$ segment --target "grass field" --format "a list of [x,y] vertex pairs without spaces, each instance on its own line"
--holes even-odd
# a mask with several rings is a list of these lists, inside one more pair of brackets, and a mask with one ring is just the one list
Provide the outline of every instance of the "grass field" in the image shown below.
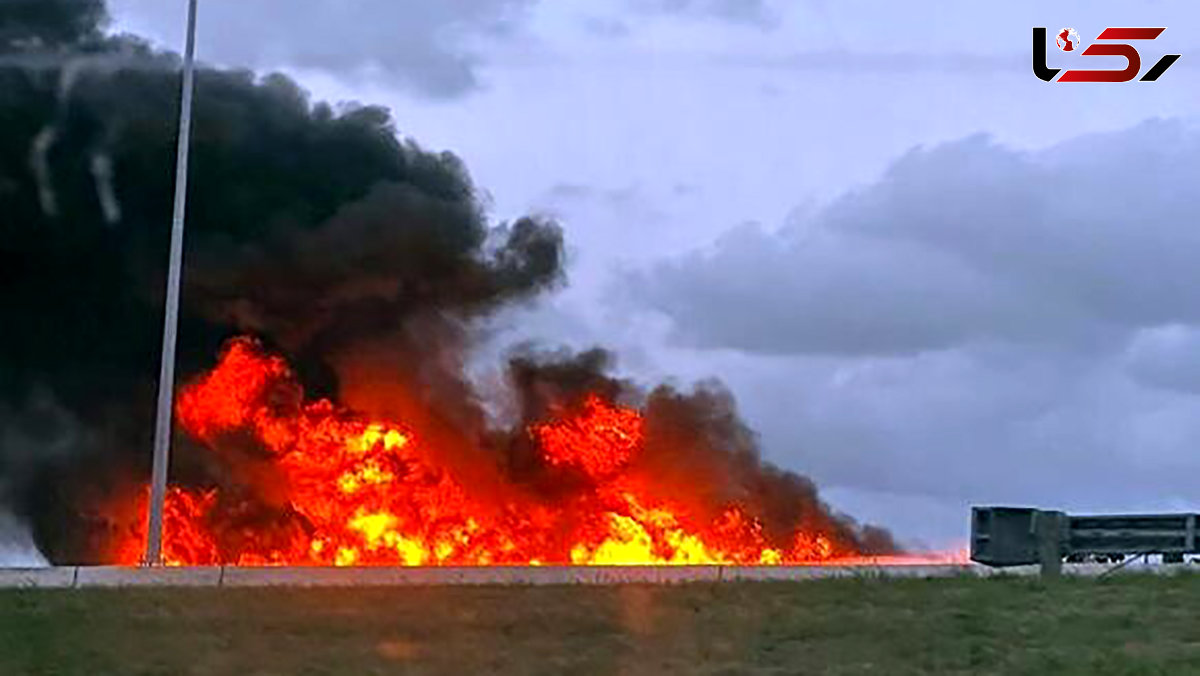
[[368,674],[921,674],[925,673],[1120,674],[1200,672],[1200,576],[1135,575],[1105,579],[1067,579],[1049,584],[1026,578],[911,580],[830,580],[795,583],[602,587],[481,587],[471,588],[0,590],[0,675],[131,674],[194,675]]

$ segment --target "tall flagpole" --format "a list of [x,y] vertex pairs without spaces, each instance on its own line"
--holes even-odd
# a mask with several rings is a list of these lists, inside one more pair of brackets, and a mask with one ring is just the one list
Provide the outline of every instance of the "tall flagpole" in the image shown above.
[[184,228],[188,175],[188,164],[194,83],[194,63],[197,8],[198,0],[189,0],[186,45],[183,67],[182,90],[178,137],[176,178],[163,336],[157,405],[153,463],[146,547],[144,565],[153,566],[161,563],[162,530],[173,416],[173,398]]

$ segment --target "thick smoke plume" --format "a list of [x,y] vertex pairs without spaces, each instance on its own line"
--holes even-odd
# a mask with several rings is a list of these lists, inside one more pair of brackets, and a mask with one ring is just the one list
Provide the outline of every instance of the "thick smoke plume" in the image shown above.
[[[477,320],[511,303],[530,300],[563,281],[562,235],[556,223],[530,218],[490,226],[463,165],[450,153],[432,153],[399,138],[388,112],[375,106],[319,104],[284,76],[205,68],[198,72],[179,352],[181,382],[210,367],[226,339],[250,333],[289,358],[310,394],[332,397],[370,414],[402,416],[445,450],[447,462],[464,474],[479,472],[482,487],[496,471],[540,491],[581,477],[549,476],[530,461],[528,435],[493,431],[463,372]],[[153,50],[137,38],[105,36],[102,0],[0,0],[0,461],[0,507],[30,524],[41,552],[55,562],[96,562],[112,535],[112,498],[138,490],[148,475],[171,203],[179,80],[177,56]],[[731,398],[716,385],[685,394],[665,387],[646,393],[605,375],[609,357],[598,351],[573,356],[515,355],[509,368],[523,424],[590,393],[640,400],[647,414],[648,451],[640,461],[682,498],[697,501],[739,499],[755,505],[769,530],[818,519],[859,550],[892,550],[889,537],[828,513],[808,480],[761,465],[752,433],[737,420]],[[201,486],[238,480],[194,451],[196,442],[179,437],[171,480]]]
[[[645,477],[654,488],[655,497],[689,506],[688,511],[704,520],[717,518],[721,505],[742,504],[761,521],[768,539],[778,542],[797,530],[830,534],[841,552],[892,553],[897,547],[888,531],[872,526],[860,527],[847,516],[834,514],[820,501],[817,489],[809,479],[762,462],[755,433],[740,420],[733,397],[723,385],[713,380],[699,384],[688,393],[664,384],[646,392],[632,383],[607,376],[613,357],[600,348],[575,355],[529,353],[516,355],[509,362],[510,380],[519,397],[522,426],[554,416],[562,409],[577,409],[589,394],[600,394],[603,398],[634,405],[643,411],[647,427],[644,447],[627,473],[634,477]],[[589,479],[566,472],[546,477],[546,467],[531,460],[537,451],[529,447],[526,438],[515,437],[506,456],[512,473],[529,472],[546,484],[542,492]]]

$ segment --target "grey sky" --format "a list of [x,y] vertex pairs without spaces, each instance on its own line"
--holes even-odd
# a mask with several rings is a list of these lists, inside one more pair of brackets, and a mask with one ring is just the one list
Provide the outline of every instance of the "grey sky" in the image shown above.
[[727,233],[708,250],[661,263],[632,283],[641,299],[675,319],[681,340],[703,347],[720,347],[775,354],[906,355],[991,341],[1084,350],[1111,343],[1140,328],[1200,321],[1200,234],[1189,215],[1200,212],[1200,197],[1191,190],[1200,176],[1200,134],[1179,120],[1151,120],[1129,130],[1075,139],[1036,153],[1011,151],[980,136],[908,153],[890,167],[879,182],[844,196],[811,218],[799,218],[773,235],[748,227]]
[[[636,0],[283,3],[279,0],[204,0],[200,55],[217,63],[285,69],[321,97],[379,102],[393,108],[401,133],[462,155],[500,219],[533,210],[559,214],[571,239],[574,286],[541,308],[512,314],[505,337],[616,345],[625,369],[644,378],[718,376],[731,385],[771,460],[812,475],[837,507],[895,528],[901,538],[940,546],[965,541],[966,507],[973,502],[1008,502],[1109,510],[1196,507],[1190,477],[1200,476],[1200,360],[1200,238],[1192,223],[1200,143],[1190,122],[1200,111],[1192,47],[1200,45],[1200,9],[1187,0],[976,3],[813,1]],[[1146,60],[1168,51],[1185,55],[1159,82],[1074,86],[1042,83],[1029,72],[1030,27],[1075,27],[1086,41],[1108,25],[1167,25],[1163,38],[1142,47]],[[118,25],[176,46],[181,26],[178,3],[113,0]]]
[[[490,40],[519,39],[515,34],[530,0],[453,0],[442,2],[396,2],[392,0],[309,0],[299,3],[276,0],[211,0],[202,2],[198,30],[204,36],[202,53],[207,60],[222,64],[269,69],[302,67],[326,71],[352,82],[379,81],[399,90],[437,98],[460,95],[478,86],[476,69],[479,59],[476,49]],[[156,38],[168,45],[179,45],[183,28],[178,4],[159,0],[112,0],[109,4],[120,29]]]
[[658,13],[693,18],[712,18],[753,25],[765,28],[771,28],[776,24],[777,16],[766,0],[629,0],[630,7],[644,13]]

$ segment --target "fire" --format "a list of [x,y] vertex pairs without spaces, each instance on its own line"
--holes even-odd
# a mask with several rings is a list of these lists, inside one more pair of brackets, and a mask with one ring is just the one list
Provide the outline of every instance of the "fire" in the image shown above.
[[[525,431],[541,465],[570,486],[549,498],[514,482],[506,494],[478,490],[439,461],[418,432],[399,421],[368,420],[327,400],[308,401],[289,365],[248,337],[229,342],[215,369],[182,388],[175,413],[183,431],[219,459],[231,447],[264,469],[211,488],[171,486],[167,496],[164,533],[164,560],[172,565],[393,565],[416,566],[472,565],[773,564],[817,562],[851,554],[818,528],[797,529],[786,538],[768,538],[760,521],[735,500],[714,510],[697,510],[655,492],[653,475],[634,468],[646,444],[646,423],[642,411],[593,394],[563,405]],[[122,563],[136,564],[145,536],[132,531],[116,553]],[[270,499],[263,497],[262,483],[270,484]]]
[[582,414],[563,420],[535,425],[531,431],[540,443],[543,457],[549,465],[575,467],[594,479],[603,479],[614,476],[630,461],[643,437],[643,420],[637,411],[611,406],[593,394],[587,398]]

